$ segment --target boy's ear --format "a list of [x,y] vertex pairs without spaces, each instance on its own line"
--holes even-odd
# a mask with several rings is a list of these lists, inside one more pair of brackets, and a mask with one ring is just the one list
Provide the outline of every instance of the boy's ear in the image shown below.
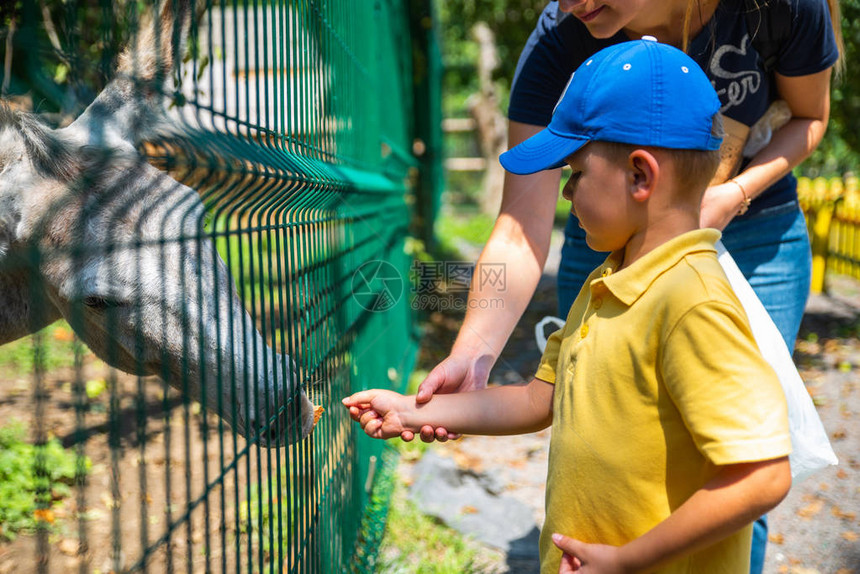
[[648,200],[655,187],[660,175],[660,166],[655,156],[647,150],[639,148],[633,151],[628,157],[628,165],[630,172],[630,191],[634,200],[642,202]]

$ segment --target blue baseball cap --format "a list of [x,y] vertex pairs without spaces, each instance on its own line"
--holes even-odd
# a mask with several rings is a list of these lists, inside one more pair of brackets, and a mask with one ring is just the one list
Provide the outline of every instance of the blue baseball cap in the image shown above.
[[564,166],[564,160],[590,141],[603,141],[677,149],[704,150],[718,150],[723,139],[712,136],[713,119],[721,104],[709,80],[696,62],[680,50],[649,37],[638,40],[616,44],[599,51],[583,63],[574,73],[555,109],[549,126],[501,155],[500,161],[505,170],[522,175]]

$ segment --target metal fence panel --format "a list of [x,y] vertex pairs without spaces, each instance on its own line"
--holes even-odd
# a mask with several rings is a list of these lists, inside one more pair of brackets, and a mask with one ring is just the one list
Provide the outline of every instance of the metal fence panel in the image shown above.
[[419,328],[409,302],[410,235],[430,240],[441,182],[438,81],[440,67],[430,2],[319,3],[302,0],[227,3],[21,0],[2,8],[2,100],[0,107],[0,572],[117,571],[327,572],[371,569],[386,505],[384,496],[370,497],[374,484],[383,491],[392,463],[382,444],[359,435],[338,401],[350,392],[375,385],[402,389],[414,362]]

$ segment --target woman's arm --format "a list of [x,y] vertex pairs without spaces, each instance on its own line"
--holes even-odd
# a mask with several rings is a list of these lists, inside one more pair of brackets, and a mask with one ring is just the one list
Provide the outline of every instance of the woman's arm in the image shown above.
[[665,520],[643,535],[621,547],[585,543],[563,536],[553,535],[553,541],[564,553],[560,572],[605,573],[637,572],[649,570],[711,545],[725,538],[751,522],[777,505],[786,496],[791,484],[791,478],[788,457],[773,460],[729,465],[723,466],[716,476],[696,492]]
[[[425,403],[436,393],[450,393],[485,388],[491,367],[497,359],[533,294],[546,262],[560,183],[560,169],[524,176],[506,173],[500,212],[490,237],[480,256],[469,294],[469,302],[464,321],[449,356],[433,369],[418,389],[417,400]],[[509,145],[514,146],[544,128],[511,121],[509,125]],[[505,282],[481,282],[480,265],[503,265]]]
[[443,427],[462,434],[501,435],[521,434],[541,430],[551,424],[554,385],[534,378],[528,385],[511,385],[452,395],[442,395],[427,403],[417,403],[414,397],[401,395],[392,391],[376,390],[361,391],[343,400],[344,405],[349,409],[351,417],[359,423],[368,435],[374,438],[391,438],[399,436],[406,431],[417,432],[422,426]]
[[711,187],[706,192],[702,203],[701,220],[702,227],[724,228],[737,213],[743,203],[743,192],[752,200],[806,159],[819,144],[826,130],[830,111],[830,88],[831,68],[818,73],[804,76],[792,77],[775,74],[778,93],[788,104],[792,114],[791,120],[783,127],[775,132],[770,143],[753,158],[744,171],[725,183]]

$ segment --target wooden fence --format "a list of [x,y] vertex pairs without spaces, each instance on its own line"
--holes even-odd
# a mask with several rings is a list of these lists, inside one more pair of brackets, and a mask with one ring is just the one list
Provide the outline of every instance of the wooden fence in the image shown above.
[[805,215],[812,245],[813,262],[811,292],[820,294],[825,288],[824,281],[826,272],[831,271],[860,279],[860,191],[857,177],[852,175],[841,177],[811,179],[802,177],[798,181],[798,192],[800,203]]

